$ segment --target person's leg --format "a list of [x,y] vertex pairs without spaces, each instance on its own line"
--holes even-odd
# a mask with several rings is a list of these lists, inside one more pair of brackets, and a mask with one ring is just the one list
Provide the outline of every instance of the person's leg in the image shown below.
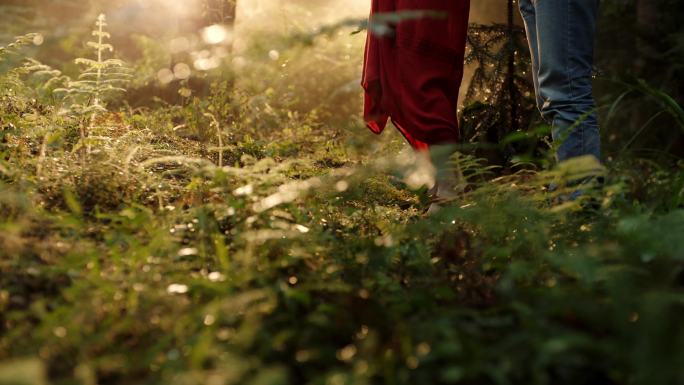
[[[592,155],[599,159],[601,157],[599,129],[592,87],[592,77],[594,53],[594,43],[599,0],[521,0],[521,8],[526,9],[533,5],[533,14],[536,29],[528,28],[528,34],[535,35],[537,51],[538,67],[536,71],[538,86],[538,93],[543,117],[552,124],[554,141],[558,144],[557,157],[560,162],[577,156]],[[532,20],[528,13],[526,20]]]
[[537,34],[536,17],[535,8],[533,0],[519,0],[519,4],[520,10],[524,23],[530,50],[531,58],[533,82],[536,95],[537,105],[540,110],[541,110],[543,103],[539,90],[539,80],[538,76],[539,70],[539,54]]
[[429,193],[433,201],[427,212],[428,215],[435,214],[441,210],[442,204],[459,199],[462,195],[466,188],[467,183],[462,172],[460,165],[455,156],[458,151],[458,145],[452,144],[430,146],[429,150],[426,154],[429,158],[429,162],[433,165],[435,174],[435,185],[431,188]]

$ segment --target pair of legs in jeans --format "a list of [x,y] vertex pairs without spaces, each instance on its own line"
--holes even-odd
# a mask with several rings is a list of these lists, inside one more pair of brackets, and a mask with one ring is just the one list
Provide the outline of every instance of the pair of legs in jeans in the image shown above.
[[[592,80],[596,26],[599,0],[519,0],[521,13],[524,19],[532,56],[533,74],[538,106],[544,119],[551,124],[554,142],[557,146],[556,156],[559,161],[564,161],[572,158],[589,155],[601,160],[601,144],[595,102],[593,97]],[[438,165],[445,163],[443,159],[433,159],[433,163],[437,165],[437,180],[436,197],[441,198],[450,198],[457,183],[447,182],[455,178]],[[571,193],[570,199],[574,199],[581,194],[581,189]]]
[[592,91],[592,79],[594,52],[594,43],[599,0],[519,0],[521,13],[524,20],[532,56],[533,74],[538,106],[544,119],[552,125],[552,133],[554,141],[557,145],[557,160],[562,161],[578,156],[591,155],[601,159],[600,138],[595,103]]

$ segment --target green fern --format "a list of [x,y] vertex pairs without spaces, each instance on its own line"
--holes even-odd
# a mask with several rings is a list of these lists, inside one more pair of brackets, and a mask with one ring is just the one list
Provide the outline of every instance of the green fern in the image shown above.
[[111,58],[105,58],[106,52],[113,53],[114,47],[106,41],[112,37],[105,29],[107,25],[105,15],[100,13],[95,24],[96,28],[91,33],[97,40],[87,42],[87,46],[94,49],[95,59],[77,58],[74,63],[83,67],[82,71],[77,80],[73,81],[69,80],[66,88],[57,88],[52,91],[56,94],[66,94],[66,111],[80,118],[80,141],[74,149],[85,147],[88,154],[92,145],[88,141],[89,134],[95,125],[97,115],[107,112],[107,101],[116,95],[127,91],[124,87],[130,80],[131,76],[128,69],[122,60]]
[[11,94],[13,91],[23,87],[23,83],[21,79],[22,75],[26,74],[25,66],[22,66],[21,63],[24,58],[21,52],[27,47],[41,44],[43,40],[43,35],[36,33],[31,33],[16,37],[13,42],[4,46],[0,46],[0,89],[2,94]]
[[6,46],[0,46],[0,63],[7,61],[10,57],[19,53],[21,49],[33,45],[38,45],[42,44],[43,40],[43,36],[37,32],[28,34],[16,37],[14,41]]
[[43,40],[42,34],[32,33],[16,37],[13,42],[5,46],[0,46],[0,96],[10,98],[12,103],[25,104],[21,99],[31,99],[25,95],[32,93],[32,89],[24,82],[26,76],[32,73],[31,63],[35,64],[39,62],[26,59],[22,51],[27,47],[41,44]]
[[37,80],[38,78],[36,91],[42,91],[47,94],[52,94],[58,87],[68,83],[71,79],[62,73],[62,72],[35,59],[31,58],[27,58],[22,68],[28,74],[29,74]]
[[107,101],[116,94],[126,92],[125,85],[131,78],[129,71],[122,60],[111,58],[105,59],[106,52],[112,53],[114,49],[112,45],[106,42],[112,36],[104,30],[107,25],[105,14],[100,14],[96,22],[96,29],[91,33],[97,40],[88,42],[87,46],[93,48],[95,52],[95,59],[79,58],[75,59],[76,64],[83,66],[83,69],[77,80],[68,82],[68,87],[55,89],[56,93],[66,93],[72,102],[71,111],[92,117],[98,113],[106,112]]

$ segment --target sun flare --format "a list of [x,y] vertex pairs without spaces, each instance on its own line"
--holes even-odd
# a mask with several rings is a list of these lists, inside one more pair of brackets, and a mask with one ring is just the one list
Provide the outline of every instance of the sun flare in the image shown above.
[[216,24],[211,26],[207,27],[202,30],[202,37],[205,43],[213,45],[223,43],[230,39],[232,32],[226,26]]

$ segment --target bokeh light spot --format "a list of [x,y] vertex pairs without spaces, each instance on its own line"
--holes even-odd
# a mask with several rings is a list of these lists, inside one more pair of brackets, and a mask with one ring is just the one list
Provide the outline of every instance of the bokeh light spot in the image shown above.
[[167,68],[166,68],[159,70],[157,74],[157,78],[161,84],[168,84],[172,82],[175,78],[173,71]]
[[38,34],[34,36],[33,40],[33,44],[37,46],[39,46],[43,44],[44,42],[44,36],[40,34]]
[[191,70],[190,68],[187,64],[183,63],[179,63],[174,66],[174,68],[173,72],[176,79],[183,80],[188,79],[191,75]]
[[224,26],[218,25],[213,25],[206,28],[202,31],[202,37],[204,41],[208,44],[219,44],[224,42],[228,39],[229,35],[229,31]]

